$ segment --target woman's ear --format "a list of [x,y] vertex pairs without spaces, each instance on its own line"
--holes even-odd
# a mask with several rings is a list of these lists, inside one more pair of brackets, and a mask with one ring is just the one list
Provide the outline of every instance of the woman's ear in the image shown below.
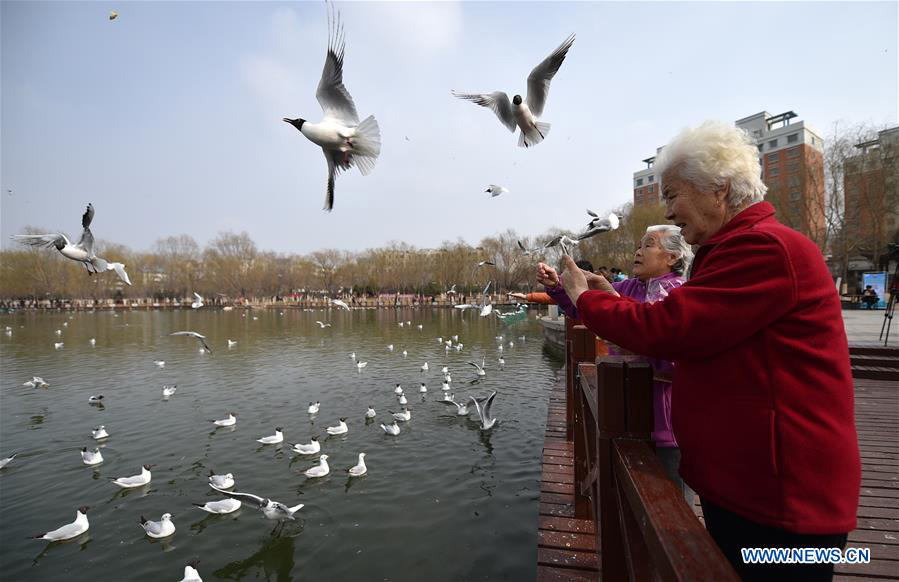
[[715,190],[713,194],[716,199],[716,205],[721,206],[722,204],[726,204],[728,198],[731,190],[731,181],[729,178],[725,180],[724,184],[719,187]]
[[667,253],[666,264],[668,266],[669,270],[679,261],[673,253]]

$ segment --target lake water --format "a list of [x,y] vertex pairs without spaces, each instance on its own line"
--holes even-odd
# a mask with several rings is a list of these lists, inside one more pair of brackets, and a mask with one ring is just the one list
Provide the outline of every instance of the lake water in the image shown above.
[[[197,557],[203,580],[392,580],[527,580],[534,579],[541,452],[548,395],[562,365],[544,352],[540,326],[534,319],[508,326],[470,311],[426,309],[341,311],[257,310],[249,312],[208,310],[53,313],[20,312],[0,316],[0,329],[10,325],[13,335],[0,334],[0,458],[20,450],[19,456],[0,473],[0,570],[5,581],[181,580],[184,564]],[[214,517],[191,505],[222,498],[206,484],[210,470],[235,475],[237,490],[304,507],[279,535],[272,535],[274,523],[246,504],[235,514]],[[492,410],[500,422],[489,432],[440,403],[443,365],[449,366],[457,399],[499,391]],[[276,425],[284,428],[285,442],[305,442],[318,434],[332,470],[328,477],[311,481],[302,474],[318,457],[293,454],[287,445],[261,446],[255,439],[272,434]],[[89,505],[90,532],[71,542],[54,544],[26,538],[71,522],[78,506]],[[401,382],[414,415],[397,438],[385,435],[377,424],[399,408],[392,389]],[[164,512],[172,513],[177,532],[165,541],[150,540],[138,524],[141,515],[157,521]],[[101,447],[105,462],[94,469],[82,464],[79,448],[95,446],[90,430],[103,423],[111,436]],[[121,491],[107,479],[138,474],[142,463],[155,464],[149,486]],[[195,339],[166,335],[176,330],[195,330],[208,336],[214,354],[200,354]],[[361,452],[366,452],[367,476],[351,480],[346,474]],[[214,430],[210,419],[224,418],[230,410],[238,413],[237,427]],[[326,438],[325,428],[347,416],[348,435]],[[464,350],[447,352],[436,338],[459,334]],[[487,359],[487,375],[479,384],[469,360]],[[35,374],[51,384],[47,389],[21,386]],[[305,410],[311,400],[321,401],[321,412],[312,418]],[[374,423],[365,424],[364,414],[371,403],[379,413]],[[352,351],[369,364],[360,373],[349,356]],[[92,394],[105,395],[103,409],[87,404]],[[165,402],[162,385],[177,384],[177,393]],[[497,364],[501,333],[505,370]],[[424,402],[417,391],[421,380],[428,385]],[[333,323],[322,330],[315,320]],[[239,342],[229,350],[226,339]],[[419,372],[426,360],[430,372]]]

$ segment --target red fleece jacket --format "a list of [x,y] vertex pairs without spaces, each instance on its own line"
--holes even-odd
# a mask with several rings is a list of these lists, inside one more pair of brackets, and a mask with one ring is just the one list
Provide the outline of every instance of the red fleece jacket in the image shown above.
[[776,221],[771,204],[762,201],[741,212],[697,250],[690,279],[661,302],[641,303],[592,290],[579,296],[576,307],[584,324],[596,334],[637,353],[675,361],[672,418],[675,436],[681,448],[681,476],[702,497],[749,520],[799,533],[824,534],[848,532],[855,528],[861,473],[854,413],[854,390],[839,299],[820,251],[808,238]]

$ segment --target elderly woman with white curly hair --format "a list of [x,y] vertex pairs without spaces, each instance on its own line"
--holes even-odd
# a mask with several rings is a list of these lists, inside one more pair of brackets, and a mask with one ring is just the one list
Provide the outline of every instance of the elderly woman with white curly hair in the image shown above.
[[583,273],[566,257],[563,284],[586,327],[633,352],[675,361],[671,420],[681,452],[680,475],[700,495],[707,529],[744,581],[781,576],[805,580],[830,580],[834,564],[745,564],[741,548],[844,548],[848,532],[855,528],[861,476],[848,348],[838,297],[821,252],[806,236],[777,222],[773,206],[763,200],[767,188],[761,180],[757,148],[745,132],[725,123],[708,122],[678,135],[657,157],[655,167],[660,174],[667,219],[679,226],[687,243],[698,245],[687,282],[661,302],[642,303],[613,294],[611,287],[591,290]]

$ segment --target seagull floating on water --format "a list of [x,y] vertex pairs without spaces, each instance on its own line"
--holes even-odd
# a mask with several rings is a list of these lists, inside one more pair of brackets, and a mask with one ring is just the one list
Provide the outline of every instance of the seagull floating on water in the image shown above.
[[22,386],[35,387],[46,387],[50,385],[40,377],[34,376],[31,381],[26,381]]
[[89,343],[91,346],[95,346],[96,344],[96,340],[95,338],[91,338],[89,341]]
[[364,461],[364,457],[367,455],[363,452],[358,454],[358,461],[356,465],[348,469],[348,472],[351,477],[357,477],[365,475],[367,472],[367,468]]
[[373,406],[369,405],[369,406],[365,414],[366,419],[367,418],[374,418],[377,414]]
[[423,394],[427,392],[427,388],[425,383],[421,383],[419,390],[419,393]]
[[480,376],[484,376],[486,375],[485,368],[485,360],[483,360],[481,365],[476,364],[478,363],[472,362],[466,362],[470,365],[474,366],[477,370],[477,375]]
[[552,126],[548,123],[536,121],[542,116],[551,81],[559,69],[575,39],[573,33],[552,53],[532,70],[527,80],[527,97],[526,102],[517,93],[510,102],[507,94],[502,91],[482,94],[452,93],[458,98],[470,101],[492,110],[507,129],[514,133],[516,127],[520,129],[518,144],[521,147],[529,147],[543,141]]
[[100,440],[110,437],[106,430],[104,425],[101,425],[96,428],[92,430],[92,438],[95,440]]
[[398,398],[398,402],[400,405],[404,405],[408,404],[408,400],[406,398],[404,394],[400,394]]
[[345,434],[348,432],[348,428],[346,424],[346,418],[340,418],[337,426],[330,427],[330,426],[326,428],[326,432],[330,435],[336,435]]
[[354,102],[342,81],[345,43],[343,29],[339,19],[332,25],[329,18],[329,44],[323,71],[316,93],[316,97],[325,113],[320,123],[312,123],[300,118],[294,119],[286,118],[282,120],[292,125],[311,141],[323,149],[328,168],[327,192],[323,210],[331,211],[334,204],[334,188],[337,174],[355,165],[362,175],[368,175],[373,169],[380,153],[380,132],[378,124],[373,116],[368,117],[360,123]]
[[118,478],[110,478],[114,485],[124,488],[134,488],[143,486],[151,482],[151,478],[152,478],[150,470],[154,465],[146,464],[142,466],[142,470],[140,474],[134,476]]
[[223,419],[217,420],[211,420],[217,427],[228,427],[236,425],[236,413],[229,412],[227,417]]
[[[82,263],[86,268],[89,275],[114,270],[113,266],[105,260],[96,256],[93,251],[94,239],[90,226],[94,216],[94,210],[92,204],[88,204],[85,212],[82,217],[82,223],[83,231],[78,243],[73,245],[65,235],[61,233],[26,235],[12,235],[12,239],[23,244],[47,248],[54,247],[65,257],[71,260]],[[120,266],[115,269],[120,278],[128,284],[131,284],[121,264],[116,264]]]
[[397,383],[395,389],[394,388],[394,393],[397,395],[403,394],[403,390],[401,386],[401,384]]
[[81,452],[80,450],[83,463],[90,466],[95,465],[102,464],[104,460],[100,451],[98,447],[93,451],[89,451],[86,447],[82,447]]
[[361,371],[361,369],[367,366],[367,362],[357,362],[356,364],[357,368]]
[[295,453],[306,455],[320,453],[321,447],[317,437],[312,437],[309,444],[296,444],[292,445],[292,449]]
[[164,513],[159,522],[148,520],[142,516],[140,518],[140,524],[148,536],[155,539],[159,539],[168,537],[174,534],[176,529],[172,519],[172,514],[168,513]]
[[328,463],[327,464],[328,455],[323,454],[319,458],[319,464],[308,469],[304,473],[307,478],[320,478],[328,475],[330,471]]
[[241,501],[234,499],[223,499],[225,500],[212,501],[204,504],[192,503],[197,507],[211,514],[226,514],[231,513],[240,508],[242,504]]
[[429,366],[427,362],[426,362],[420,367],[420,371],[423,373],[428,371],[429,370]]
[[394,420],[392,424],[388,425],[381,423],[380,426],[385,433],[392,436],[396,436],[400,434],[401,430],[396,420]]
[[175,394],[177,389],[177,385],[164,385],[162,394],[164,398],[168,398]]
[[268,445],[271,444],[278,444],[283,442],[284,438],[282,432],[282,427],[276,427],[274,435],[264,437],[257,439],[257,442]]
[[234,340],[228,339],[227,342],[228,347],[231,348],[237,345],[238,342]]
[[154,360],[154,362],[152,362],[160,368],[164,368],[166,362],[162,360]]
[[183,578],[178,582],[203,582],[197,569],[198,561],[193,561],[184,566],[184,574]]
[[0,459],[0,469],[2,469],[6,467],[10,462],[14,460],[19,453],[17,452],[15,453],[14,453],[10,456],[6,458]]
[[403,407],[402,412],[397,413],[391,411],[387,411],[398,421],[403,421],[405,422],[411,420],[411,408]]
[[230,489],[236,484],[232,473],[222,474],[214,474],[211,470],[208,480],[211,487],[223,489]]
[[205,336],[193,331],[180,331],[169,334],[171,336],[185,336],[192,337],[196,339],[202,344],[203,348],[210,353],[212,352],[205,340],[206,340],[206,336]]
[[315,403],[311,402],[310,402],[308,407],[307,410],[308,414],[316,414],[319,412],[320,408],[320,403],[321,402],[317,401]]
[[88,531],[89,527],[89,523],[87,518],[88,506],[82,506],[78,508],[74,522],[45,533],[32,536],[33,539],[43,539],[53,542],[58,541],[62,541],[74,538]]
[[58,342],[54,343],[54,348],[58,350],[64,347],[64,342]]

